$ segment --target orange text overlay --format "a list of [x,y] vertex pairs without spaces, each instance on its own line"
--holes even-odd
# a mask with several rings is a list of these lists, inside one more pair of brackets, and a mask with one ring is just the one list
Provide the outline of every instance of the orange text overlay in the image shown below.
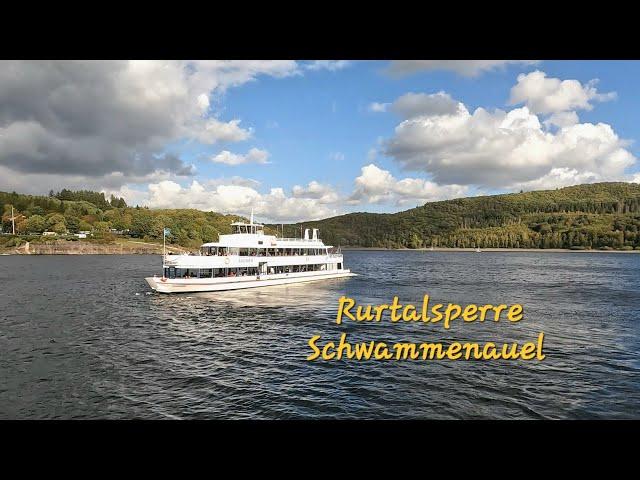
[[531,360],[542,360],[546,357],[543,353],[544,334],[542,331],[535,342],[498,344],[493,342],[488,342],[483,344],[454,342],[445,345],[441,343],[392,343],[372,341],[353,343],[348,342],[346,332],[341,335],[339,342],[331,341],[320,344],[321,336],[317,335],[309,340],[308,345],[312,351],[306,360],[339,360],[344,359],[367,360]]
[[[545,336],[544,332],[540,332],[536,339],[532,341],[503,343],[495,342],[468,342],[424,343],[373,341],[349,342],[344,332],[338,341],[323,339],[321,335],[315,335],[307,342],[311,352],[307,357],[307,361],[322,360],[328,361],[345,359],[366,360],[533,360],[540,361],[546,359],[543,350]],[[473,304],[464,305],[439,303],[431,304],[429,295],[425,294],[421,305],[401,304],[397,296],[393,297],[391,303],[379,305],[358,305],[354,299],[343,296],[339,298],[336,322],[340,326],[345,319],[355,322],[380,322],[388,319],[393,325],[402,322],[419,322],[425,324],[440,324],[443,328],[448,330],[454,320],[462,325],[473,322],[494,324],[500,322],[510,325],[519,322],[523,319],[524,309],[520,304],[477,305]]]
[[429,309],[429,295],[424,295],[422,304],[417,307],[412,304],[401,305],[396,295],[390,304],[374,305],[357,305],[356,301],[345,296],[340,297],[336,321],[340,325],[345,318],[356,322],[371,321],[380,322],[388,312],[391,323],[396,323],[401,321],[408,322],[441,323],[445,329],[449,329],[452,321],[458,319],[467,322],[481,322],[490,321],[497,322],[504,319],[514,323],[520,321],[523,317],[523,307],[519,303],[509,306],[505,304],[495,305],[479,305],[471,304],[464,306],[450,303],[446,305],[441,303],[434,304]]

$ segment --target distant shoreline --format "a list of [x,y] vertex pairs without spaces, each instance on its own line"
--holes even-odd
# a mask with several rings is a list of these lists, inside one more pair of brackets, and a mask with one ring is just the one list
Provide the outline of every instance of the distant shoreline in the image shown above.
[[[581,250],[563,249],[559,249],[555,248],[551,249],[519,248],[482,248],[480,252],[499,252],[503,253],[516,252],[526,252],[535,253],[539,252],[550,253],[612,253],[629,254],[640,253],[640,250],[610,250],[588,249]],[[341,247],[343,251],[403,251],[444,252],[476,252],[476,248],[457,248],[435,247],[431,250],[430,248],[419,248],[415,249],[403,248],[364,247]]]
[[[161,255],[163,252],[163,245],[161,244],[128,239],[120,239],[109,243],[99,243],[87,241],[79,241],[53,240],[49,242],[26,242],[18,247],[0,248],[0,254],[19,255],[137,255],[144,254]],[[166,245],[166,254],[187,252],[188,250],[181,247]]]
[[[162,244],[130,240],[104,244],[85,242],[54,241],[49,243],[32,243],[16,248],[0,248],[0,254],[19,255],[130,255],[149,254],[162,255]],[[563,249],[499,248],[482,248],[481,252],[491,252],[510,253],[515,252],[536,253],[540,252],[547,253],[610,253],[629,254],[640,253],[640,250],[610,250],[588,249],[581,250]],[[343,251],[414,251],[427,252],[476,253],[476,248],[450,248],[442,247],[410,249],[406,248],[360,247],[341,247]],[[167,245],[167,254],[174,253],[185,253],[190,250],[180,247]]]

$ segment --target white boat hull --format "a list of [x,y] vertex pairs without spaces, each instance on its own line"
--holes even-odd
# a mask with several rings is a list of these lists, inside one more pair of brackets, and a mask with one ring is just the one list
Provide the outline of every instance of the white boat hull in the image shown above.
[[152,289],[160,293],[184,293],[203,292],[222,291],[290,284],[356,276],[348,268],[335,271],[323,272],[319,271],[283,274],[276,274],[242,277],[232,277],[205,279],[163,279],[159,277],[146,277],[146,281]]

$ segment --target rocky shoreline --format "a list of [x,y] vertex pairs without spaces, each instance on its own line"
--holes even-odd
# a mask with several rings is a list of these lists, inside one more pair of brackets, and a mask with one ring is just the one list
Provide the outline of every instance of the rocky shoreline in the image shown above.
[[[163,250],[163,246],[159,244],[138,241],[116,242],[103,244],[99,243],[78,241],[74,242],[59,240],[49,242],[27,242],[19,247],[0,249],[0,253],[15,255],[115,255],[138,254],[162,254]],[[178,253],[187,252],[186,249],[171,246],[167,246],[167,253]]]

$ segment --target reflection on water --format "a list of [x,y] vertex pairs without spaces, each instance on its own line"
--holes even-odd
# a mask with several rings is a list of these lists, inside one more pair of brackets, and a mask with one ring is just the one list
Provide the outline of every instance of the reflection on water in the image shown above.
[[[13,256],[0,259],[0,378],[0,418],[574,418],[638,418],[640,410],[640,255],[523,253],[349,252],[345,262],[359,277],[225,292],[172,295],[150,294],[143,278],[157,272],[158,256]],[[306,362],[309,338],[320,334],[324,341],[335,340],[346,331],[350,341],[529,341],[545,331],[545,362]],[[517,324],[454,324],[448,332],[432,324],[334,324],[339,296],[348,295],[363,304],[389,303],[396,294],[403,303],[419,303],[426,292],[434,302],[524,304],[526,318]]]
[[203,302],[215,302],[219,304],[228,304],[232,306],[245,306],[249,305],[268,308],[273,307],[286,307],[295,308],[301,305],[311,308],[315,307],[319,310],[327,308],[335,302],[336,285],[338,287],[348,279],[332,279],[321,281],[287,285],[279,285],[221,292],[207,292],[183,294],[178,296],[158,295],[153,300],[157,302],[165,302],[165,304],[197,305]]

